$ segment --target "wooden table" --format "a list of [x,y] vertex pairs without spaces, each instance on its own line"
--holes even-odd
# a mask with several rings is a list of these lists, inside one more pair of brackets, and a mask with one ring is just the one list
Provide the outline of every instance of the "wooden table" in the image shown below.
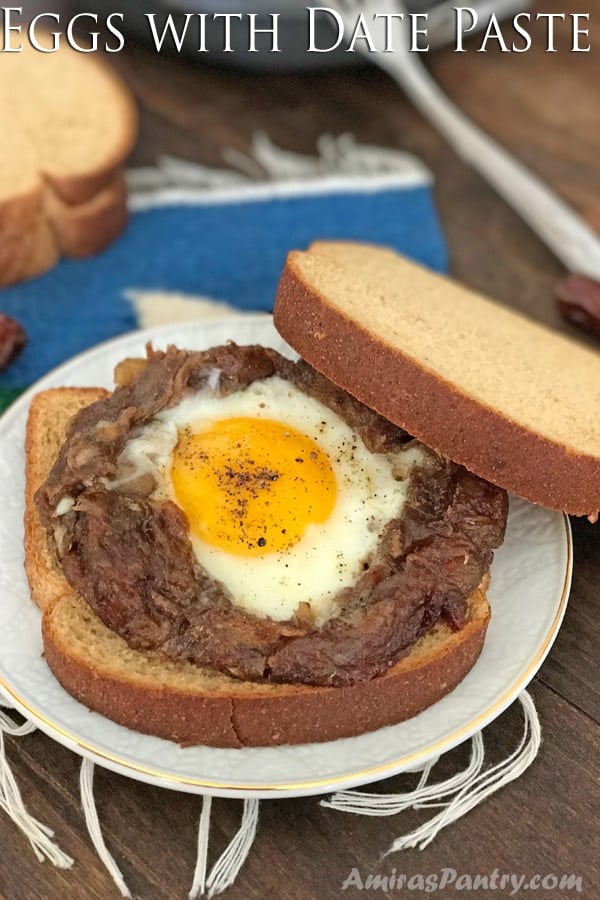
[[[398,818],[360,818],[322,809],[315,798],[264,802],[255,847],[228,898],[312,898],[398,896],[398,892],[339,890],[353,866],[365,876],[370,872],[436,873],[448,866],[460,873],[577,873],[584,881],[583,898],[599,897],[595,840],[599,805],[598,724],[599,711],[597,595],[600,587],[600,527],[574,520],[575,566],[573,589],[564,624],[554,648],[531,687],[540,714],[544,741],[538,758],[524,777],[507,787],[448,829],[425,852],[404,852],[379,863],[379,855],[397,835],[422,821],[421,814],[409,812]],[[263,128],[275,142],[297,151],[312,152],[319,134],[351,131],[359,140],[409,150],[423,159],[436,175],[436,199],[450,248],[453,273],[466,282],[561,328],[551,293],[562,268],[503,202],[453,153],[382,73],[364,69],[340,73],[258,76],[170,61],[132,47],[112,59],[134,89],[142,110],[141,137],[133,162],[150,163],[163,152],[218,165],[223,146],[245,149],[254,130]],[[561,28],[557,53],[487,54],[440,52],[430,58],[431,71],[459,105],[600,228],[599,129],[600,53],[570,54]],[[69,873],[38,864],[19,831],[0,812],[0,896],[6,900],[104,900],[119,896],[89,843],[80,809],[78,785],[79,758],[38,732],[24,739],[7,739],[7,754],[30,810],[55,829],[60,844],[78,861]],[[154,788],[97,769],[96,801],[107,842],[135,895],[146,900],[187,897],[194,865],[200,798]],[[485,731],[490,762],[507,756],[519,741],[523,721],[515,706]],[[215,800],[210,855],[219,853],[239,825],[240,801]],[[469,749],[462,746],[443,759],[435,773],[442,778],[466,764]],[[381,790],[402,791],[414,784],[414,776],[398,776],[380,784]],[[566,7],[552,0],[537,8],[557,13]],[[534,896],[555,897],[557,892],[540,890]]]

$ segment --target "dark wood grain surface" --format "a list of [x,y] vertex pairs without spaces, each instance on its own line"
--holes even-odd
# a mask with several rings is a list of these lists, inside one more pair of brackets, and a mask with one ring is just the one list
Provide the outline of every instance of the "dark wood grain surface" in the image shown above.
[[[583,879],[583,894],[537,890],[538,897],[599,897],[597,825],[600,805],[598,750],[600,691],[596,660],[599,644],[600,526],[574,521],[575,567],[573,590],[562,631],[532,687],[543,727],[543,746],[531,770],[445,831],[423,852],[409,851],[379,860],[395,836],[422,821],[421,813],[409,812],[399,818],[360,818],[322,809],[316,799],[264,801],[256,843],[235,887],[226,895],[233,900],[268,897],[307,900],[311,898],[398,896],[399,892],[340,890],[352,867],[368,872],[438,873],[446,866],[463,873],[578,873]],[[358,140],[408,150],[423,158],[436,175],[436,199],[450,249],[453,273],[465,282],[562,329],[551,294],[562,268],[519,219],[470,168],[460,161],[384,75],[370,68],[315,75],[252,75],[164,59],[132,46],[113,60],[134,90],[142,111],[140,140],[133,161],[150,164],[162,152],[217,165],[224,146],[246,149],[254,130],[261,129],[286,148],[311,153],[320,134],[352,132]],[[511,54],[440,51],[428,63],[448,94],[470,115],[600,228],[600,53],[568,54],[566,30],[559,28],[556,54],[544,53],[541,46],[523,55]],[[58,841],[77,861],[73,871],[60,871],[38,863],[21,834],[0,811],[0,896],[6,900],[109,900],[119,895],[90,846],[79,804],[79,758],[38,732],[24,739],[7,739],[7,755],[31,811],[55,830]],[[193,871],[200,798],[152,787],[97,769],[96,801],[107,842],[135,895],[143,900],[173,900],[187,896]],[[485,730],[490,762],[506,756],[518,743],[523,722],[516,706]],[[214,859],[239,826],[240,801],[215,800],[210,854]],[[469,749],[461,746],[441,760],[435,775],[446,776],[466,763]],[[379,783],[380,790],[403,791],[416,782],[407,774]],[[548,12],[565,11],[557,1],[535,7]],[[447,889],[442,896],[475,896]]]

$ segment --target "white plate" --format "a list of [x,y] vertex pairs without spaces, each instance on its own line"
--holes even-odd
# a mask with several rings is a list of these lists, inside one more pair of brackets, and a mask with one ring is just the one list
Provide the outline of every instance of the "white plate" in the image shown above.
[[292,354],[275,331],[270,316],[254,315],[167,327],[127,335],[81,355],[49,374],[14,404],[0,421],[0,495],[3,507],[0,528],[0,686],[9,700],[47,734],[76,752],[112,770],[154,784],[180,790],[226,796],[297,796],[324,793],[380,779],[404,770],[417,768],[463,741],[501,713],[533,677],[551,647],[564,613],[570,584],[572,553],[568,520],[561,515],[512,498],[506,540],[495,556],[489,597],[493,613],[484,649],[474,668],[450,695],[408,722],[354,738],[319,744],[236,750],[196,747],[183,749],[170,742],[134,732],[88,710],[63,690],[42,659],[39,612],[30,599],[23,568],[23,449],[26,417],[31,396],[38,390],[62,385],[111,387],[112,367],[123,357],[141,354],[149,338],[157,348],[172,343],[199,350],[232,338],[241,343],[261,343]]

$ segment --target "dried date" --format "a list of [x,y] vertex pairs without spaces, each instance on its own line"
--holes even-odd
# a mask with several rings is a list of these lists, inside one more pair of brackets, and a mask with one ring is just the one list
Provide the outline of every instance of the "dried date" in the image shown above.
[[0,313],[0,370],[6,368],[9,364],[18,354],[26,342],[27,338],[23,329],[17,321],[4,313]]
[[560,311],[564,318],[591,334],[600,337],[600,282],[586,276],[574,274],[570,274],[559,283],[556,289],[556,294]]

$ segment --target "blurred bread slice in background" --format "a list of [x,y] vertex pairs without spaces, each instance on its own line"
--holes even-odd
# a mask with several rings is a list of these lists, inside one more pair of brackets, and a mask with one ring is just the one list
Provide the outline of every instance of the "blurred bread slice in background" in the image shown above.
[[3,137],[0,166],[0,287],[36,276],[51,268],[62,255],[80,257],[99,252],[120,234],[126,224],[127,210],[123,165],[135,141],[137,132],[137,114],[133,98],[115,74],[98,59],[74,51],[63,45],[56,53],[43,53],[23,42],[23,52],[0,54],[0,133]]
[[74,205],[66,203],[50,190],[45,193],[45,211],[58,245],[63,255],[78,258],[94,254],[109,245],[116,236],[124,229],[127,219],[127,195],[124,174],[118,170],[106,185],[86,202]]

